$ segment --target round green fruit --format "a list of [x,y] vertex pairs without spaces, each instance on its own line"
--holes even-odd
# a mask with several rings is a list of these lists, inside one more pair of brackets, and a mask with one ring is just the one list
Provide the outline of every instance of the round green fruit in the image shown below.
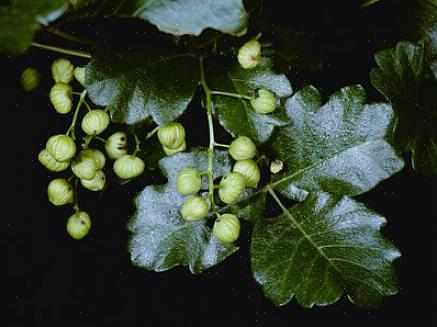
[[246,187],[256,188],[260,180],[260,170],[257,164],[254,160],[250,159],[245,159],[247,160],[241,160],[236,162],[233,168],[233,172],[236,172],[241,174],[244,178]]
[[103,171],[102,170],[98,170],[93,178],[90,180],[81,179],[81,185],[85,188],[89,190],[94,192],[101,191],[105,187],[106,181],[106,177]]
[[68,161],[73,158],[76,153],[76,144],[72,138],[64,134],[58,134],[49,138],[46,144],[46,148],[49,153],[55,160],[63,162]]
[[237,59],[242,68],[246,69],[250,69],[256,67],[260,60],[261,56],[261,47],[260,43],[256,40],[252,40],[247,42],[242,46],[241,46],[238,52]]
[[127,135],[123,132],[117,132],[113,134],[106,140],[105,145],[105,149],[107,154],[110,159],[117,159],[126,154],[127,154],[128,150]]
[[236,160],[241,160],[252,159],[256,154],[256,147],[252,140],[249,138],[245,136],[241,136],[234,140],[230,145],[229,150],[229,154]]
[[219,192],[218,190],[219,197],[224,203],[229,204],[233,203],[238,200],[238,199],[245,189],[245,181],[244,176],[237,172],[232,172],[222,178],[219,187]]
[[56,83],[60,82],[68,84],[68,83],[72,81],[74,74],[74,67],[72,63],[67,59],[63,58],[59,58],[55,60],[54,60],[51,67],[52,76]]
[[183,219],[189,221],[194,221],[204,219],[208,214],[209,208],[208,210],[208,205],[207,200],[203,198],[198,196],[193,196],[184,201],[181,208],[180,212]]
[[34,90],[39,86],[40,80],[40,74],[38,70],[34,68],[30,67],[23,70],[20,79],[21,86],[24,91],[29,92],[33,91]]
[[110,122],[110,118],[107,112],[103,110],[92,110],[85,114],[82,120],[81,127],[84,132],[89,135],[98,135],[102,133],[109,126]]
[[113,167],[115,174],[119,177],[123,179],[128,179],[136,177],[142,174],[145,168],[145,164],[143,160],[133,155],[126,154],[116,160]]
[[177,188],[178,192],[182,195],[186,195],[196,193],[201,189],[202,183],[201,176],[199,172],[195,169],[191,168],[186,168],[179,172],[177,179]]
[[83,238],[88,234],[91,227],[91,221],[90,217],[87,212],[82,211],[78,211],[69,217],[67,223],[67,231],[70,236],[74,239],[79,240]]
[[39,162],[45,167],[49,170],[55,172],[59,172],[64,170],[68,168],[71,162],[67,161],[63,162],[58,161],[45,149],[44,149],[39,152],[38,157]]
[[251,97],[250,102],[252,106],[257,113],[263,114],[267,114],[271,113],[275,111],[277,106],[277,99],[275,94],[267,90],[263,89],[260,89],[255,91],[253,96]]
[[74,194],[73,189],[70,183],[66,179],[58,178],[51,181],[48,186],[47,191],[48,198],[51,203],[56,206],[66,205],[64,204],[72,203],[74,199]]
[[92,158],[88,156],[79,155],[72,160],[71,165],[71,169],[75,176],[76,176],[80,179],[88,180],[92,180],[95,176],[98,170],[99,170],[96,161]]
[[238,219],[235,215],[231,214],[223,214],[218,217],[215,222],[213,228],[213,233],[215,237],[219,240],[224,243],[230,243],[234,242],[238,239],[240,232],[240,224]]
[[186,132],[185,134],[185,129],[180,123],[176,122],[171,122],[160,127],[158,131],[158,138],[160,143],[164,146],[170,149],[176,149],[182,146],[185,140]]
[[70,112],[72,108],[73,104],[71,100],[72,89],[70,85],[61,82],[57,82],[51,89],[49,95],[50,100],[54,107],[57,112],[61,114],[66,114]]

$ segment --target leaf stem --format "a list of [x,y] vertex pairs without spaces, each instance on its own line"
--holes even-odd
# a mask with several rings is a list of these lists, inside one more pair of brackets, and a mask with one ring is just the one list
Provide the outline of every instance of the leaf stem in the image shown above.
[[75,212],[76,213],[80,211],[80,208],[78,202],[78,183],[79,179],[77,178],[75,178],[74,183],[74,201],[73,208]]
[[87,45],[92,45],[96,44],[96,42],[91,40],[68,33],[54,26],[51,26],[44,30],[52,34],[60,37],[66,40]]
[[228,148],[231,146],[227,144],[218,143],[216,142],[215,141],[214,146],[219,147]]
[[52,46],[35,42],[31,42],[31,46],[42,49],[65,54],[79,57],[84,58],[88,58],[88,59],[92,58],[91,54],[87,52],[78,50],[69,49]]
[[71,124],[68,129],[66,133],[66,135],[71,135],[74,140],[76,139],[75,134],[75,128],[80,108],[84,102],[87,91],[85,90],[81,93],[79,101],[75,110],[73,118]]
[[158,126],[160,125],[156,126],[153,130],[146,134],[146,135],[145,139],[148,140],[150,138],[159,130],[160,126]]
[[230,97],[240,99],[251,100],[251,97],[249,96],[236,93],[228,92],[224,92],[215,90],[211,90],[213,91],[210,91],[211,95],[218,95]]
[[133,153],[134,157],[140,150],[140,148],[141,142],[138,136],[136,135],[138,134],[134,134],[135,141],[136,147]]

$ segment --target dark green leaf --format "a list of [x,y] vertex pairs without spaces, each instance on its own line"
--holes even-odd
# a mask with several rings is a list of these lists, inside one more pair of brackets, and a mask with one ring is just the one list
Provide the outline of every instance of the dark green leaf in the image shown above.
[[188,53],[177,52],[177,49],[170,50],[166,48],[162,49],[156,46],[150,46],[149,48],[120,50],[115,49],[101,48],[96,50],[91,61],[86,68],[86,86],[90,97],[95,104],[102,106],[109,106],[114,121],[132,124],[138,123],[151,116],[158,125],[176,120],[186,109],[194,94],[198,79],[198,63],[196,58]]
[[381,181],[389,177],[403,168],[403,162],[384,138],[389,129],[393,114],[389,105],[380,103],[370,104],[365,104],[366,96],[362,87],[357,85],[344,88],[332,95],[326,104],[322,105],[319,92],[313,87],[304,88],[287,101],[286,106],[287,112],[292,122],[291,126],[281,127],[271,142],[276,157],[284,162],[284,171],[272,177],[272,185],[286,196],[298,200],[303,200],[309,192],[322,191],[342,195],[358,195],[371,189]]
[[[211,230],[204,221],[188,222],[182,219],[179,213],[180,206],[187,196],[181,196],[176,189],[176,178],[179,171],[185,168],[190,167],[203,171],[207,169],[208,163],[207,151],[202,149],[196,149],[188,153],[181,153],[162,159],[160,163],[162,171],[168,177],[168,183],[161,186],[147,186],[136,198],[137,211],[131,220],[128,227],[132,234],[129,246],[132,261],[138,266],[157,271],[163,271],[179,265],[189,266],[191,272],[198,273],[219,263],[238,249],[232,245],[224,245],[213,236]],[[232,166],[229,157],[226,151],[215,151],[214,178],[228,174]],[[203,179],[203,188],[208,188],[207,179]]]
[[33,39],[35,31],[42,25],[46,25],[56,19],[63,14],[68,7],[68,0],[14,0],[9,4],[4,6],[0,6],[0,53],[10,54],[14,55],[21,54],[27,51]]
[[[289,97],[292,93],[292,89],[290,83],[284,74],[274,74],[271,69],[271,61],[264,57],[255,69],[242,69],[235,58],[231,60],[212,61],[208,63],[206,77],[210,86],[213,90],[224,92],[229,92],[249,96],[258,88],[264,88],[273,92],[280,98]],[[214,98],[214,112],[220,123],[228,132],[234,136],[247,136],[259,143],[265,142],[270,136],[275,126],[280,126],[286,124],[286,118],[283,107],[278,108],[276,113],[270,114],[258,114],[252,108],[248,100],[216,95]]]
[[244,194],[242,194],[237,202],[231,205],[226,206],[221,209],[220,212],[227,213],[232,213],[236,215],[240,218],[253,222],[255,222],[259,219],[264,218],[264,213],[266,198],[266,193],[257,191],[252,189],[247,189]]
[[262,287],[266,295],[277,305],[284,305],[294,297],[302,306],[307,307],[327,305],[336,302],[346,290],[351,301],[363,307],[372,307],[378,304],[383,296],[394,295],[398,290],[397,280],[391,262],[400,256],[398,250],[380,235],[379,230],[386,220],[363,205],[347,197],[339,198],[324,194],[310,194],[305,201],[296,205],[276,218],[259,220],[253,232],[251,245],[252,267],[254,278]]

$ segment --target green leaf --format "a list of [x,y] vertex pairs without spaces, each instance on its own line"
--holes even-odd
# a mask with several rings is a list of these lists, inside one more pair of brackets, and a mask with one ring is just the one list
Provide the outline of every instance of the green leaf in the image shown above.
[[218,211],[225,213],[230,213],[235,214],[239,218],[247,220],[254,223],[259,219],[264,218],[264,212],[266,200],[266,193],[258,191],[251,189],[247,189],[240,197],[236,203],[223,207]]
[[[132,234],[129,244],[129,249],[133,263],[138,266],[157,271],[163,271],[179,265],[188,266],[192,273],[198,273],[217,264],[238,249],[232,245],[225,245],[215,238],[205,221],[189,222],[182,219],[179,212],[182,203],[188,196],[181,196],[176,189],[176,179],[179,171],[188,167],[196,168],[200,171],[206,171],[208,164],[207,150],[202,149],[196,149],[188,153],[181,153],[162,159],[160,163],[162,171],[168,177],[168,183],[160,186],[148,186],[138,195],[135,202],[137,209],[128,226]],[[231,163],[227,151],[216,151],[214,162],[214,178],[228,174],[231,169]],[[203,189],[208,188],[206,175],[203,181]]]
[[[245,69],[241,68],[236,59],[232,58],[231,60],[227,59],[207,62],[206,75],[210,88],[217,91],[234,93],[249,96],[258,88],[262,88],[267,89],[273,92],[280,98],[284,98],[292,95],[292,88],[286,76],[282,74],[275,74],[271,69],[272,62],[267,58],[263,58],[255,69]],[[259,114],[254,111],[248,100],[234,98],[226,96],[216,95],[214,98],[214,113],[217,117],[220,123],[229,133],[235,137],[244,135],[259,143],[265,142],[271,135],[275,126],[281,126],[287,123],[286,115],[281,105],[274,114]]]
[[372,70],[370,75],[373,86],[381,92],[391,103],[397,115],[391,137],[396,147],[401,151],[411,151],[413,166],[418,172],[429,175],[437,174],[437,82],[425,62],[424,43],[416,45],[409,42],[399,42],[395,49],[382,50],[375,55],[375,59],[379,67]]
[[0,6],[0,53],[16,55],[21,54],[27,51],[33,38],[35,32],[42,25],[47,25],[62,15],[68,7],[68,1],[64,0],[12,0],[9,5]]
[[322,105],[319,92],[313,87],[307,87],[298,92],[286,102],[287,112],[292,122],[291,126],[281,127],[271,142],[276,157],[284,162],[284,171],[277,174],[272,178],[272,186],[286,196],[301,201],[307,196],[309,192],[322,191],[340,195],[357,195],[368,191],[381,181],[389,177],[403,168],[403,162],[384,138],[389,129],[393,114],[389,105],[380,103],[365,104],[366,97],[363,88],[358,85],[343,88],[331,96],[326,104]]
[[276,305],[284,305],[295,297],[302,306],[309,308],[315,305],[327,305],[335,302],[346,292],[352,302],[364,307],[375,307],[383,297],[398,293],[397,279],[391,262],[400,256],[398,250],[380,235],[379,230],[386,220],[363,205],[347,197],[339,198],[324,193],[309,195],[305,201],[296,205],[276,218],[259,220],[253,232],[251,245],[252,267],[254,278],[262,287],[266,296],[270,298]]
[[176,47],[172,49],[159,47],[151,45],[150,47],[141,49],[128,49],[124,50],[104,48],[98,48],[93,55],[93,58],[86,67],[86,87],[91,100],[96,104],[102,106],[108,106],[114,121],[130,124],[134,124],[144,121],[147,117],[151,116],[157,124],[163,124],[176,120],[186,109],[194,94],[198,80],[198,61],[192,54],[179,51]]

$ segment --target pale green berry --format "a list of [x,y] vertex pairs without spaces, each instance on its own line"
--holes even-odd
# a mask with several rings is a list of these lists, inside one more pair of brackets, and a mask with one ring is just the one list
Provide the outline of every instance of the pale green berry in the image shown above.
[[126,154],[127,154],[128,148],[127,137],[125,133],[123,132],[117,132],[113,134],[106,140],[105,145],[105,149],[107,154],[110,159],[117,159]]
[[168,156],[170,156],[176,154],[176,153],[184,151],[186,148],[186,142],[185,139],[181,146],[175,149],[168,148],[164,146],[162,146],[164,153]]
[[33,91],[34,90],[38,87],[40,80],[40,74],[38,70],[34,68],[30,67],[23,70],[20,79],[21,86],[24,91],[29,92]]
[[58,134],[49,138],[46,144],[46,148],[48,152],[52,155],[55,160],[65,162],[63,161],[68,161],[73,158],[76,153],[76,144],[72,138],[64,134]]
[[74,66],[73,65],[68,59],[63,58],[59,58],[55,60],[54,60],[51,67],[52,76],[56,83],[58,82],[67,83],[67,84],[72,81],[73,77]]
[[196,193],[201,189],[202,183],[201,176],[197,169],[191,168],[186,168],[179,172],[177,179],[177,188],[178,192],[182,195],[186,195]]
[[142,174],[145,168],[145,164],[143,160],[138,157],[131,155],[126,154],[116,160],[113,167],[115,174],[119,177],[123,179],[128,179],[136,177]]
[[77,81],[84,87],[85,87],[85,68],[83,67],[76,67],[74,70],[74,76]]
[[238,200],[238,199],[245,189],[245,181],[244,176],[237,172],[232,172],[227,175],[223,177],[220,183],[218,193],[220,198],[224,203],[229,204],[233,203]]
[[74,199],[74,194],[73,189],[70,183],[66,179],[58,178],[51,181],[48,186],[47,191],[49,201],[56,206],[66,205],[64,204],[72,203]]
[[81,185],[85,188],[89,190],[94,192],[103,190],[104,187],[106,183],[106,177],[103,171],[102,170],[98,170],[93,178],[90,180],[81,179]]
[[75,176],[76,176],[80,179],[88,180],[92,180],[95,176],[97,172],[99,170],[96,163],[94,159],[88,156],[83,156],[79,155],[72,160],[71,165],[71,169]]
[[244,178],[246,187],[256,188],[260,180],[260,170],[257,164],[254,160],[250,159],[245,159],[247,160],[241,160],[236,162],[233,168],[233,172],[237,172],[241,174]]
[[89,148],[85,149],[80,152],[80,156],[88,156],[94,159],[96,163],[96,165],[98,169],[103,169],[105,165],[106,161],[106,159],[104,155],[100,150],[92,148]]
[[223,214],[218,217],[215,221],[213,228],[213,233],[215,237],[219,240],[224,243],[230,243],[234,242],[238,239],[240,232],[240,224],[238,219],[235,215],[231,214]]
[[282,161],[278,159],[276,159],[272,161],[270,165],[270,169],[271,173],[276,174],[282,171],[284,165]]
[[160,127],[158,131],[158,138],[160,143],[164,146],[170,149],[176,149],[183,145],[186,136],[185,129],[180,123],[176,122],[171,122]]
[[277,99],[275,94],[267,90],[263,89],[259,89],[255,91],[253,96],[251,97],[250,102],[252,106],[257,113],[264,114],[272,113],[276,109],[277,105]]
[[261,56],[261,47],[260,43],[256,40],[252,40],[247,42],[242,46],[240,48],[237,57],[238,61],[242,68],[246,69],[250,69],[256,67],[260,60]]
[[82,120],[81,127],[84,132],[89,135],[98,135],[104,131],[108,127],[110,122],[110,118],[107,112],[103,110],[93,110],[86,113]]
[[63,114],[69,113],[71,111],[73,104],[71,100],[72,89],[70,85],[60,82],[58,82],[51,88],[49,96],[51,102],[58,113]]
[[236,160],[244,160],[253,158],[256,154],[256,147],[252,140],[249,138],[245,136],[241,136],[234,140],[230,145],[229,150],[229,154]]
[[90,217],[87,212],[82,211],[78,211],[69,217],[67,223],[67,231],[69,235],[73,238],[77,240],[84,238],[88,233],[91,227],[91,221]]
[[45,149],[44,149],[39,152],[38,157],[39,162],[50,171],[59,172],[64,170],[68,168],[71,162],[67,161],[63,162],[58,161]]
[[208,205],[207,200],[203,198],[198,196],[193,196],[184,201],[181,208],[180,212],[183,219],[188,221],[192,221],[204,219],[208,214],[209,208],[208,210]]

